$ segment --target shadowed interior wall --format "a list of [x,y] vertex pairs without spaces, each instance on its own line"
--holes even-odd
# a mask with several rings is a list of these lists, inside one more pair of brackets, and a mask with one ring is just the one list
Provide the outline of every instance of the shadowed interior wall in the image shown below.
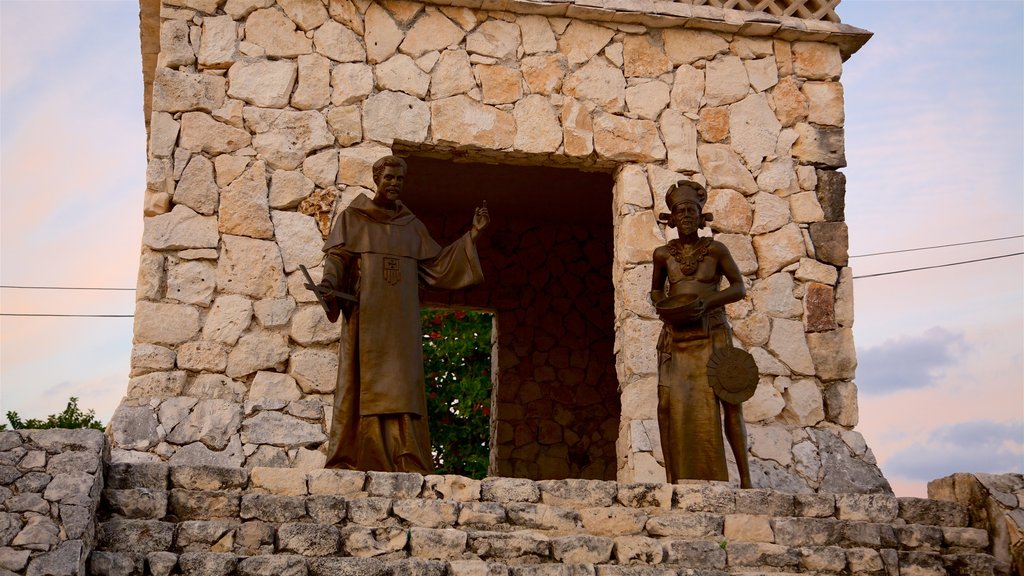
[[498,357],[492,404],[492,474],[537,479],[585,478],[616,479],[616,443],[620,411],[614,363],[611,196],[612,178],[606,173],[535,167],[460,163],[412,156],[403,199],[442,245],[468,231],[473,209],[486,199],[493,221],[478,243],[486,280],[484,285],[457,292],[425,291],[423,305],[464,306],[495,311],[497,317]]

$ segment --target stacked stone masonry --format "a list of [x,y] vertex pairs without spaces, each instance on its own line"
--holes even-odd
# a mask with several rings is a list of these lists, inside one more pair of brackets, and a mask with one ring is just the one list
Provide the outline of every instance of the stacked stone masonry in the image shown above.
[[657,221],[666,187],[683,173],[709,186],[714,234],[733,252],[748,285],[748,298],[728,307],[738,345],[753,353],[763,377],[746,409],[755,486],[807,492],[890,492],[857,425],[852,286],[844,218],[842,61],[870,35],[850,26],[673,3],[677,14],[620,2],[489,2],[169,0],[160,7],[160,52],[153,74],[146,215],[129,388],[111,426],[113,461],[320,468],[334,389],[339,326],[328,324],[300,280],[300,263],[319,274],[321,241],[331,215],[372,187],[369,165],[387,152],[426,153],[508,165],[543,165],[609,172],[614,179],[612,257],[614,355],[621,412],[616,435],[616,478],[622,481],[663,481],[655,413],[657,318],[647,298],[652,250],[673,235]]
[[22,430],[18,431],[0,431],[0,576],[16,574],[31,576],[85,576],[88,556],[95,545],[96,517],[103,488],[103,460],[106,444],[102,432],[94,430]]
[[875,494],[787,494],[766,490],[738,490],[722,484],[626,484],[589,480],[468,479],[464,477],[346,471],[257,468],[171,467],[161,463],[110,466],[98,530],[98,545],[89,563],[94,576],[165,575],[290,575],[609,576],[765,574],[872,575],[991,575],[1008,573],[1008,565],[985,552],[989,542],[987,531],[968,527],[969,511],[957,503]]

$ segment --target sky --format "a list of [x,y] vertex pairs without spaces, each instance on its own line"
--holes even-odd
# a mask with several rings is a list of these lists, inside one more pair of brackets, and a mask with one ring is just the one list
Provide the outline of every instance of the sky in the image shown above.
[[[1024,1],[912,2],[845,0],[837,10],[844,23],[873,31],[873,39],[844,64],[847,176],[846,212],[851,256],[1024,235],[1024,37]],[[0,285],[134,288],[139,257],[146,158],[137,0],[78,1],[0,0]],[[926,481],[957,472],[1024,472],[1024,256],[855,279],[855,334],[858,356],[860,430],[898,495],[924,496]],[[132,332],[131,318],[53,318],[4,316],[0,318],[0,416],[13,409],[23,418],[41,418],[62,409],[71,395],[107,423],[127,388]],[[34,290],[0,288],[0,313],[132,315],[135,300],[132,291]],[[850,259],[856,277],[1023,252],[1024,238]]]

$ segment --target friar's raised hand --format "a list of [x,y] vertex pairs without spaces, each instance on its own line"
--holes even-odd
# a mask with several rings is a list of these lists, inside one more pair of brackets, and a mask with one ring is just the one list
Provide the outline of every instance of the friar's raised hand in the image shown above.
[[488,210],[486,201],[485,199],[482,206],[475,209],[472,223],[471,234],[472,239],[475,240],[479,234],[479,232],[488,226],[490,221],[489,211]]

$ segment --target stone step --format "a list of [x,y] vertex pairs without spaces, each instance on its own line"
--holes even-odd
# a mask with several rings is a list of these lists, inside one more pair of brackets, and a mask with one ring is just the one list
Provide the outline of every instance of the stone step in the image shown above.
[[[218,468],[146,464],[108,466],[92,567],[93,574],[290,574],[294,571],[263,571],[276,562],[295,562],[294,574],[363,574],[362,568],[390,574],[587,574],[598,575],[799,573],[804,574],[1006,574],[1008,567],[988,554],[988,532],[968,527],[968,511],[956,503],[882,495],[846,494],[788,494],[766,490],[742,490],[716,484],[630,484],[585,480],[468,479],[463,477],[324,470]],[[161,571],[165,563],[176,567],[174,572]]]

